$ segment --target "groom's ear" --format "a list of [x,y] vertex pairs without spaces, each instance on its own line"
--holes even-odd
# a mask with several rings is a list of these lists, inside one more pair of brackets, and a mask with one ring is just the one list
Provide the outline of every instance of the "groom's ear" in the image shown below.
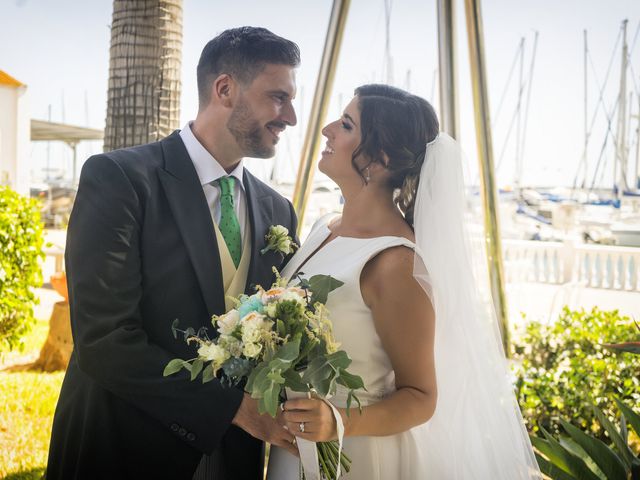
[[238,87],[232,76],[228,74],[222,74],[216,78],[212,84],[212,97],[216,99],[217,103],[219,103],[223,106],[229,108],[233,105],[234,90]]

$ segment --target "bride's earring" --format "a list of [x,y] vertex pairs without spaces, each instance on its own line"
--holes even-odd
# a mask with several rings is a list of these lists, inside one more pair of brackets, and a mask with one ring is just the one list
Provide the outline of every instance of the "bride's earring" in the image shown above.
[[368,167],[366,168],[365,179],[367,184],[369,183],[371,179],[370,172],[370,168]]

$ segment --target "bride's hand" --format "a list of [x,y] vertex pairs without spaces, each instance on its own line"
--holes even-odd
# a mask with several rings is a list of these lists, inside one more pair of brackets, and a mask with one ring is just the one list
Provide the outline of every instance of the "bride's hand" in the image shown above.
[[336,422],[331,409],[324,401],[316,398],[299,398],[288,400],[283,404],[284,410],[284,417],[287,427],[292,434],[303,439],[315,442],[326,442],[338,439]]

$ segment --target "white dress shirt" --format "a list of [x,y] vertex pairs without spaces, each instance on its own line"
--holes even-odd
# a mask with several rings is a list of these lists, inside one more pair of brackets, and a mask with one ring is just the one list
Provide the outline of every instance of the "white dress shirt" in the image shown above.
[[194,135],[191,129],[192,122],[188,122],[179,134],[194,165],[205,195],[213,221],[219,226],[221,211],[219,199],[221,189],[214,182],[220,178],[228,175],[235,178],[233,195],[235,212],[240,226],[242,240],[247,227],[246,194],[243,183],[244,168],[242,159],[232,172],[228,174],[212,155],[207,151]]

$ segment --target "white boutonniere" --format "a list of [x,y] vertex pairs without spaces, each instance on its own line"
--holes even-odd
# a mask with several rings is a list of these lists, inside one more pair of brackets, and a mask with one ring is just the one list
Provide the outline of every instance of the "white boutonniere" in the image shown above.
[[291,237],[287,228],[281,225],[272,225],[269,230],[266,236],[265,234],[266,246],[259,252],[263,255],[270,250],[281,253],[284,255],[288,255],[294,252],[298,247]]

